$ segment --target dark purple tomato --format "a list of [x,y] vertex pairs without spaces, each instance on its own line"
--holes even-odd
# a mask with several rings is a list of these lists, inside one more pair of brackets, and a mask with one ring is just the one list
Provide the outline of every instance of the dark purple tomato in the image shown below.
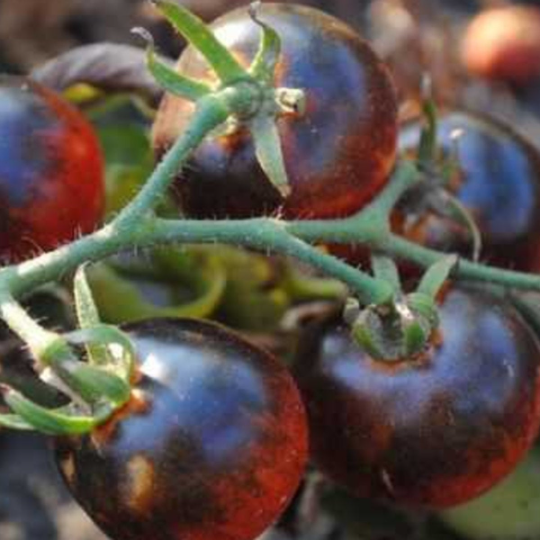
[[295,372],[308,412],[312,456],[317,466],[330,478],[359,496],[382,499],[404,505],[440,508],[463,503],[487,490],[513,470],[535,439],[540,423],[540,341],[512,307],[485,291],[454,287],[447,294],[440,308],[440,327],[436,338],[422,356],[393,363],[374,360],[360,350],[346,329],[335,324],[313,329],[301,348]]
[[184,319],[152,319],[124,326],[138,353],[142,377],[128,406],[95,432],[82,437],[60,438],[55,441],[55,453],[60,472],[75,498],[104,532],[116,540],[247,540],[255,537],[274,521],[285,508],[301,479],[307,455],[307,431],[305,413],[296,386],[287,370],[274,358],[223,327],[204,321]]
[[[451,134],[457,130],[463,131],[457,142],[459,164],[462,172],[455,194],[476,221],[483,239],[482,259],[496,265],[528,271],[540,270],[540,243],[537,238],[540,227],[540,154],[537,149],[509,126],[485,116],[470,112],[454,111],[442,116],[439,121],[438,134],[440,148],[448,153],[452,147]],[[454,251],[470,257],[471,251],[471,242],[466,228],[447,219],[429,215],[415,230],[409,230],[409,236],[429,247],[449,252]],[[402,153],[411,151],[417,146],[421,124],[414,122],[404,126],[400,131],[399,146]]]
[[30,80],[18,77],[0,76],[0,259],[11,262],[27,258],[33,254],[52,249],[82,234],[92,232],[101,221],[104,205],[104,176],[102,152],[93,129],[81,113],[56,93]]
[[[282,55],[276,70],[275,86],[304,89],[307,100],[307,109],[305,115],[281,117],[278,125],[291,192],[283,201],[256,161],[252,140],[247,131],[242,129],[231,135],[208,139],[198,148],[177,179],[175,187],[185,213],[195,217],[248,217],[276,211],[289,218],[332,218],[354,213],[373,197],[385,183],[394,161],[397,129],[397,109],[395,91],[387,70],[366,42],[342,22],[313,8],[291,4],[262,3],[258,16],[277,31],[282,39]],[[246,6],[217,19],[211,26],[216,36],[247,66],[254,56],[259,43],[261,30],[249,17]],[[178,97],[167,95],[161,103],[153,131],[153,141],[157,156],[161,156],[184,131],[193,113],[194,105]],[[207,64],[191,47],[180,56],[178,70],[188,76],[204,80],[213,80]]]

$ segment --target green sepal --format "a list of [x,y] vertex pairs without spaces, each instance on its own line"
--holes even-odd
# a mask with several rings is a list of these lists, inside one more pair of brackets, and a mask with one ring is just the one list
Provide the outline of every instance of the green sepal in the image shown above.
[[421,292],[414,292],[406,296],[406,302],[411,311],[416,315],[423,317],[428,325],[434,330],[439,325],[439,319],[437,307],[434,298]]
[[368,309],[362,311],[351,328],[351,333],[352,337],[361,348],[370,356],[375,359],[385,359],[386,354],[382,347],[379,339],[377,339],[377,332],[378,330],[371,319],[373,313]]
[[274,80],[275,69],[281,53],[281,40],[277,32],[258,18],[258,9],[261,2],[252,2],[248,8],[249,14],[255,24],[259,25],[262,30],[262,34],[259,48],[249,68],[249,73],[259,80],[270,83]]
[[[77,270],[74,277],[74,300],[78,323],[81,328],[91,328],[100,324],[100,320],[98,310],[94,300],[93,295],[86,276],[85,265],[80,265]],[[85,345],[89,364],[94,364],[96,365],[105,364],[111,361],[111,357],[109,351],[106,346],[100,344],[88,343]]]
[[16,414],[0,414],[0,425],[6,428],[24,431],[30,431],[36,429],[27,422],[20,416]]
[[435,263],[428,268],[424,274],[417,288],[416,292],[424,294],[431,298],[435,298],[444,284],[458,264],[459,260],[459,257],[455,255],[448,255]]
[[72,435],[88,433],[94,429],[98,424],[102,422],[111,414],[112,410],[103,408],[97,416],[87,416],[72,414],[68,412],[64,408],[58,409],[48,409],[33,402],[15,390],[9,389],[4,394],[5,401],[12,411],[36,430],[43,433],[56,436],[63,435]]
[[158,59],[155,50],[154,40],[149,32],[142,28],[136,28],[131,31],[142,37],[147,42],[146,57],[146,62],[147,68],[159,85],[166,91],[170,93],[184,98],[190,101],[194,102],[206,95],[212,90],[211,87],[202,82],[187,77],[181,74],[164,62]]
[[400,318],[394,310],[390,313],[383,315],[379,314],[377,306],[369,306],[363,310],[352,325],[351,330],[353,339],[374,359],[389,362],[400,361],[403,357],[403,332]]
[[415,317],[415,319],[409,324],[405,324],[403,330],[403,336],[404,358],[409,358],[416,355],[422,351],[425,347],[430,335],[429,328]]
[[179,4],[163,0],[152,0],[152,2],[182,36],[204,57],[218,77],[223,85],[227,85],[248,77],[247,71],[243,68],[225,46],[221,44],[201,19]]
[[291,190],[285,166],[280,137],[274,116],[270,115],[259,114],[253,118],[249,125],[250,131],[252,135],[254,143],[256,156],[261,167],[272,184],[278,190],[282,197],[286,197],[290,194]]
[[396,295],[401,292],[401,284],[397,267],[394,261],[389,256],[377,254],[372,254],[371,259],[371,264],[374,277],[387,282],[393,289]]
[[72,376],[72,367],[80,363],[74,351],[71,347],[65,335],[57,335],[57,337],[41,351],[39,358],[43,366],[48,366],[66,386],[83,401],[88,404],[92,404],[95,398],[93,391],[80,384],[77,378]]
[[94,394],[94,401],[97,403],[105,399],[115,406],[120,406],[127,402],[130,396],[131,388],[128,382],[123,378],[112,372],[107,371],[105,368],[98,367],[83,363],[78,363],[71,373],[73,377],[76,377],[80,384],[84,384],[85,388]]
[[[93,327],[76,330],[64,335],[65,339],[71,344],[88,346],[90,344],[97,344],[109,348],[109,360],[106,365],[108,370],[126,381],[130,380],[134,370],[136,358],[136,352],[131,341],[127,335],[118,328],[114,326],[105,324],[100,324]],[[111,349],[111,345],[118,345],[120,350],[118,355],[113,353]],[[70,366],[70,373],[77,369]],[[79,366],[84,364],[77,362]]]
[[471,259],[477,263],[482,249],[482,239],[480,231],[473,217],[470,212],[461,202],[456,196],[444,189],[440,189],[436,193],[433,198],[435,205],[434,211],[440,215],[444,216],[459,224],[463,225],[472,238],[472,246]]

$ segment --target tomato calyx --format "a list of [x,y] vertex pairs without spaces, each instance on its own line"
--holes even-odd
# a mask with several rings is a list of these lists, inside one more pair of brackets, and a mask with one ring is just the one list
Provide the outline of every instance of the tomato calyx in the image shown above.
[[12,413],[0,416],[0,425],[23,430],[36,430],[49,435],[66,435],[87,433],[106,421],[116,410],[122,407],[130,400],[132,387],[138,376],[135,367],[135,351],[128,337],[117,327],[100,323],[97,311],[85,274],[85,268],[80,267],[74,279],[75,303],[80,329],[58,336],[51,332],[47,343],[42,345],[35,357],[36,369],[41,380],[61,393],[67,402],[59,407],[51,408],[43,406],[14,388],[4,385],[0,388],[6,403],[11,409]]
[[361,310],[357,299],[349,299],[344,309],[343,318],[350,327],[352,337],[361,348],[374,359],[388,362],[413,361],[419,359],[434,340],[439,322],[436,300],[446,281],[458,263],[458,258],[452,255],[436,263],[426,271],[417,288],[414,292],[406,294],[402,292],[395,264],[389,259],[385,257],[375,256],[373,261],[374,273],[378,278],[387,280],[395,290],[391,302],[379,305],[370,305]]
[[149,70],[156,80],[165,90],[195,103],[197,108],[202,108],[209,101],[217,102],[226,112],[224,122],[212,133],[214,137],[233,135],[242,129],[247,129],[253,138],[256,156],[266,176],[283,199],[291,192],[283,155],[281,142],[276,123],[277,119],[284,115],[301,116],[304,112],[306,98],[302,89],[274,87],[275,70],[281,53],[281,41],[277,33],[259,18],[257,8],[259,3],[253,3],[249,10],[252,21],[261,28],[261,38],[258,52],[248,68],[242,67],[232,54],[221,44],[204,23],[182,6],[164,0],[153,2],[167,19],[207,61],[217,78],[216,84],[212,85],[181,75],[166,63],[156,57],[152,36],[144,30],[136,29],[137,33],[147,41],[147,64]]
[[463,227],[470,237],[471,259],[476,263],[479,259],[482,247],[482,240],[478,225],[468,209],[463,205],[454,193],[462,182],[463,176],[459,158],[459,141],[464,132],[459,129],[452,132],[450,149],[448,153],[441,152],[438,133],[439,125],[439,112],[432,94],[431,80],[427,75],[423,81],[420,116],[415,120],[422,123],[413,158],[418,168],[423,174],[424,181],[410,191],[400,204],[400,210],[409,217],[405,229],[411,237],[422,237],[425,223],[430,215],[446,218]]

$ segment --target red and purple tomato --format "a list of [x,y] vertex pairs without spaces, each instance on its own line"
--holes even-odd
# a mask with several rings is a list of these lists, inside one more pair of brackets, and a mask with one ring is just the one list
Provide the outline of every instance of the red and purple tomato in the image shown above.
[[411,507],[443,508],[463,503],[488,490],[513,470],[534,442],[540,425],[540,340],[509,303],[484,290],[454,286],[446,294],[439,308],[440,325],[427,349],[415,358],[392,361],[374,360],[359,348],[346,328],[333,321],[312,327],[301,346],[295,368],[295,374],[308,411],[311,453],[315,464],[331,479],[358,496],[383,500]]
[[[459,110],[442,113],[438,123],[438,147],[442,153],[448,156],[455,150],[459,168],[458,181],[450,189],[475,221],[482,238],[481,259],[490,264],[523,271],[538,271],[540,267],[540,243],[537,236],[540,226],[540,153],[531,142],[516,132],[507,124],[482,114]],[[429,214],[420,217],[419,224],[411,227],[404,234],[428,247],[447,252],[456,252],[470,258],[472,247],[471,235],[465,226],[450,219]],[[421,125],[418,120],[404,125],[400,130],[399,141],[400,151],[406,154],[414,153],[419,140]],[[459,133],[457,140],[452,140],[455,133]]]
[[102,153],[97,137],[89,123],[79,111],[56,93],[29,79],[11,76],[0,76],[0,258],[5,262],[16,262],[56,247],[81,235],[94,231],[101,222],[104,206],[104,167]]
[[[186,215],[200,218],[249,217],[276,212],[287,218],[333,218],[352,214],[373,198],[385,184],[394,162],[397,132],[397,99],[389,72],[367,43],[353,30],[341,21],[314,8],[292,4],[262,3],[257,16],[277,31],[282,39],[282,53],[275,72],[275,87],[299,88],[306,93],[306,114],[280,117],[277,122],[291,193],[283,199],[267,178],[257,161],[252,140],[247,130],[240,128],[233,134],[209,138],[200,145],[176,179],[174,188]],[[261,29],[249,16],[247,6],[218,18],[210,27],[217,38],[247,67],[259,48]],[[176,96],[166,95],[161,104],[153,129],[153,144],[158,157],[162,156],[187,127],[194,110],[194,104]],[[207,64],[194,49],[188,47],[180,57],[177,68],[182,74],[196,79],[216,82]]]
[[286,507],[301,480],[307,457],[307,425],[305,411],[297,388],[287,369],[268,353],[252,345],[237,334],[213,323],[198,319],[150,319],[123,326],[134,345],[140,362],[140,379],[135,387],[132,400],[105,424],[89,435],[55,439],[55,455],[60,472],[75,498],[104,532],[116,540],[251,540],[274,522]]

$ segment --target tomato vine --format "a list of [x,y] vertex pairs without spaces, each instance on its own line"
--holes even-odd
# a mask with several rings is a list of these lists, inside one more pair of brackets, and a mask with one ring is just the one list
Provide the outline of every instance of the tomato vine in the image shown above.
[[[211,64],[217,70],[221,80],[215,88],[205,87],[178,74],[155,57],[153,46],[149,45],[147,57],[150,70],[165,89],[196,100],[196,111],[189,126],[164,156],[138,194],[115,218],[99,230],[36,258],[0,269],[0,313],[8,325],[27,343],[41,367],[50,365],[52,359],[74,355],[66,338],[42,327],[18,304],[17,300],[39,285],[55,280],[84,263],[98,260],[127,249],[170,243],[224,243],[253,248],[296,258],[345,283],[364,306],[393,304],[396,292],[387,281],[350,265],[318,249],[314,244],[326,241],[336,243],[363,244],[375,252],[411,261],[424,268],[445,260],[447,255],[413,243],[392,232],[389,224],[391,211],[405,192],[424,180],[422,171],[412,162],[398,163],[388,184],[372,202],[355,214],[344,218],[317,220],[286,220],[276,217],[224,220],[165,219],[157,217],[154,210],[178,172],[185,164],[192,151],[212,132],[232,117],[249,123],[262,110],[266,115],[265,102],[285,99],[282,92],[274,88],[267,72],[276,66],[275,37],[267,27],[263,27],[264,38],[256,61],[257,69],[247,70],[237,64],[227,50],[222,47],[204,25],[183,8],[161,0],[155,3]],[[461,259],[451,270],[453,278],[480,281],[517,289],[540,290],[540,276],[496,268]],[[262,131],[257,128],[255,136],[265,139],[260,145],[263,162],[282,158],[272,125],[265,123]],[[268,169],[277,188],[286,189],[280,166]],[[291,90],[286,99],[302,100],[302,88]],[[262,69],[259,63],[267,61],[266,69]],[[280,110],[278,106],[273,112],[279,117]]]

